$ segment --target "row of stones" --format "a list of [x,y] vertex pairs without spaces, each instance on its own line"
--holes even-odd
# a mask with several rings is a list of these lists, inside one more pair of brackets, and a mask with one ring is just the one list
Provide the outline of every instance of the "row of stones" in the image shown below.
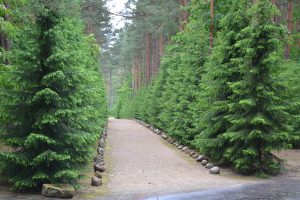
[[97,150],[97,154],[94,158],[94,175],[92,176],[91,183],[92,186],[96,186],[97,187],[102,185],[102,173],[106,171],[104,159],[105,146],[105,142],[107,135],[107,128],[105,127],[103,134],[99,141]]
[[162,139],[168,142],[173,145],[178,149],[187,154],[198,162],[200,163],[208,169],[211,174],[220,174],[220,169],[219,167],[214,165],[213,163],[209,162],[209,160],[206,156],[202,155],[201,155],[194,150],[190,149],[187,147],[182,145],[173,138],[172,138],[168,136],[162,131],[142,121],[135,119],[138,123],[148,128],[154,133],[161,136]]

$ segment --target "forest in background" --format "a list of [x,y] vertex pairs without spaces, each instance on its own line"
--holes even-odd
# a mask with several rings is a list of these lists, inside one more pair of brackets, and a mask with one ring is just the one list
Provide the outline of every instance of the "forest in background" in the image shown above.
[[183,144],[196,149],[210,157],[220,164],[233,166],[238,172],[245,174],[276,174],[280,171],[281,161],[273,155],[271,151],[289,148],[296,148],[300,147],[299,136],[299,88],[300,18],[300,1],[263,0],[253,1],[240,0],[228,1],[209,0],[211,1],[194,0],[190,1],[178,0],[164,2],[154,2],[149,0],[131,1],[135,6],[128,12],[136,14],[122,31],[114,47],[120,62],[115,65],[116,72],[112,80],[117,82],[110,95],[114,106],[112,114],[118,118],[137,118],[160,128]]

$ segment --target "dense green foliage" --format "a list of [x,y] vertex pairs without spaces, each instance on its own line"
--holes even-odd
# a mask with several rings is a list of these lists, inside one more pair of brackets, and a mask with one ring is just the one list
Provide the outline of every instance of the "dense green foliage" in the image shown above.
[[20,30],[14,44],[12,63],[15,67],[7,73],[7,80],[16,84],[12,88],[0,91],[1,97],[1,135],[6,145],[13,147],[14,151],[0,153],[0,162],[4,164],[3,174],[7,177],[15,190],[24,191],[24,190],[40,188],[43,183],[69,183],[76,184],[82,175],[82,168],[90,161],[93,154],[95,142],[101,133],[106,119],[106,101],[104,93],[103,83],[98,71],[98,47],[95,43],[94,39],[83,34],[84,26],[76,13],[76,4],[72,3],[71,13],[68,9],[68,1],[58,1],[54,3],[42,2],[35,5],[34,22],[29,20],[24,29]]
[[249,1],[242,0],[240,4],[236,3],[231,12],[223,19],[224,25],[219,38],[220,42],[215,48],[211,59],[208,63],[207,79],[204,83],[210,103],[207,114],[207,125],[205,129],[199,136],[198,141],[202,151],[214,159],[223,161],[233,163],[237,170],[243,173],[251,173],[255,172],[266,173],[277,173],[279,169],[278,163],[273,159],[272,150],[285,148],[289,140],[288,131],[291,131],[287,124],[287,114],[282,104],[280,104],[280,95],[283,89],[276,80],[276,73],[278,74],[280,62],[280,54],[282,47],[280,40],[283,36],[283,30],[276,25],[272,24],[272,18],[274,10],[271,4],[267,1],[262,0],[253,6],[249,5]]
[[279,75],[279,79],[284,85],[286,89],[287,87],[286,96],[287,94],[286,103],[288,104],[287,111],[291,114],[290,123],[294,130],[291,132],[292,140],[292,144],[294,148],[300,148],[300,77],[300,63],[299,63],[291,61],[285,65],[285,69],[284,72]]
[[223,6],[217,19],[217,26],[216,43],[211,52],[208,46],[208,32],[207,17],[202,11],[207,4],[197,1],[192,1],[190,8],[190,20],[185,30],[173,37],[163,58],[159,75],[150,85],[139,90],[136,96],[122,97],[123,106],[118,105],[120,116],[129,118],[133,117],[143,120],[156,126],[182,143],[195,148],[204,153],[220,164],[230,164],[239,172],[245,174],[276,174],[280,171],[281,161],[273,155],[273,151],[290,147],[291,142],[295,146],[299,146],[299,108],[298,85],[294,83],[299,81],[299,77],[294,74],[300,65],[294,63],[291,69],[287,67],[283,60],[283,45],[282,40],[286,34],[282,26],[273,22],[273,16],[278,14],[277,9],[267,0],[260,0],[255,3],[245,0],[232,1]]

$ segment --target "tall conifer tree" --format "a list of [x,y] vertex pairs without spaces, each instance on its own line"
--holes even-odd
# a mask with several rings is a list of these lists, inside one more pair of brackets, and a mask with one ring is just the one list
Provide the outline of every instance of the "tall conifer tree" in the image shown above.
[[280,164],[272,154],[272,150],[286,147],[288,139],[286,120],[287,115],[284,111],[284,107],[280,105],[280,94],[282,87],[276,83],[275,77],[279,70],[280,62],[280,54],[282,47],[280,40],[283,36],[283,32],[280,26],[276,25],[272,22],[272,17],[276,11],[275,7],[267,0],[258,0],[256,4],[245,0],[239,0],[234,3],[232,9],[222,22],[224,26],[220,34],[219,43],[214,50],[211,61],[208,64],[208,70],[207,79],[204,84],[207,88],[209,99],[212,103],[206,114],[208,125],[199,137],[198,142],[202,149],[213,158],[224,163],[232,163],[239,172],[246,173],[266,173],[270,174],[278,172]]
[[0,162],[5,163],[3,171],[8,178],[15,190],[26,190],[36,188],[40,188],[43,183],[70,183],[75,184],[81,176],[81,170],[92,156],[94,143],[101,131],[101,127],[105,121],[106,107],[102,82],[97,70],[98,60],[97,62],[98,47],[92,43],[96,42],[83,34],[84,26],[75,13],[70,14],[67,10],[73,10],[77,5],[72,3],[72,9],[68,9],[69,3],[63,0],[52,2],[41,0],[34,14],[35,18],[35,23],[31,25],[19,35],[15,49],[15,61],[16,69],[12,73],[12,79],[17,81],[17,87],[5,95],[9,102],[4,108],[6,115],[1,130],[6,143],[14,148],[14,152],[0,153]]
[[218,36],[217,43],[213,50],[213,52],[209,59],[208,63],[206,63],[206,73],[203,79],[203,93],[202,97],[206,98],[207,102],[205,114],[202,117],[205,125],[201,133],[195,141],[198,147],[205,153],[212,158],[221,162],[221,163],[228,162],[223,156],[227,146],[227,139],[221,136],[231,124],[226,117],[228,115],[229,111],[230,96],[233,94],[227,82],[233,82],[241,78],[241,75],[238,68],[244,55],[241,50],[241,47],[237,45],[244,37],[242,36],[241,31],[250,25],[250,17],[247,11],[253,3],[246,0],[240,0],[232,4],[231,10],[221,22],[221,30]]

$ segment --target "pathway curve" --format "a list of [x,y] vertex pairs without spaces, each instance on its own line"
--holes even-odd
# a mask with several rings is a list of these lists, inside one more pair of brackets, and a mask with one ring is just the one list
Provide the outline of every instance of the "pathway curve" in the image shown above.
[[[191,158],[167,143],[158,136],[154,134],[148,129],[134,121],[130,120],[121,120],[111,119],[108,126],[107,149],[106,153],[108,172],[108,182],[106,186],[113,199],[131,199],[129,200],[146,198],[148,196],[152,196],[173,193],[187,192],[205,189],[225,187],[255,182],[253,178],[247,178],[235,175],[229,170],[223,170],[221,175],[212,175],[202,166]],[[103,197],[98,199],[108,199]]]

